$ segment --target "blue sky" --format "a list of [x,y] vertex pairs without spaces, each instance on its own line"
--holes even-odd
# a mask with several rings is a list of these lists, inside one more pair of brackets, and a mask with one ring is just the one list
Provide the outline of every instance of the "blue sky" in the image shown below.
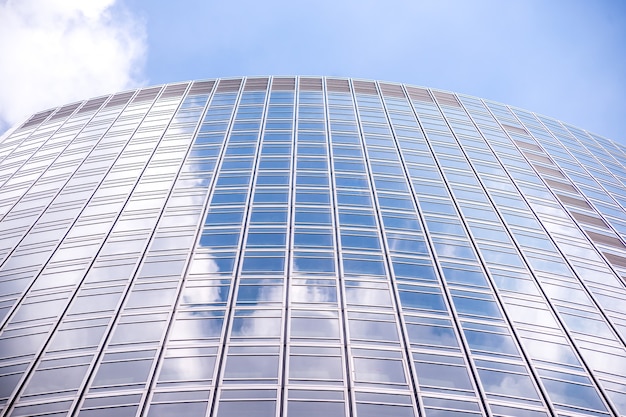
[[[177,2],[146,0],[49,0],[50,10],[18,10],[38,0],[0,0],[0,28],[7,15],[23,21],[19,39],[30,39],[34,30],[40,30],[39,41],[17,46],[0,30],[0,55],[9,58],[16,71],[0,70],[0,78],[6,86],[35,84],[29,93],[37,97],[20,106],[28,110],[21,118],[35,111],[74,100],[132,87],[185,80],[244,75],[326,75],[376,79],[426,86],[482,97],[548,115],[626,144],[626,2],[617,0],[474,0],[385,0],[247,1],[181,0]],[[18,117],[8,117],[15,95],[0,92],[0,116],[5,128]],[[59,53],[39,63],[34,56],[45,47],[46,31],[50,31]],[[91,45],[79,41],[72,56],[67,56],[66,45],[74,45],[72,32],[82,25]],[[62,75],[74,67],[81,68],[71,77]],[[42,22],[33,25],[30,14],[36,13]],[[42,78],[42,86],[27,81]],[[28,68],[14,63],[26,61]],[[55,4],[64,9],[54,11]]]

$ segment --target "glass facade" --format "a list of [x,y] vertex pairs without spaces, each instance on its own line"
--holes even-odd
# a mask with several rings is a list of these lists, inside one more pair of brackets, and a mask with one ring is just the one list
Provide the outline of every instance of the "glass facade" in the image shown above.
[[127,417],[291,417],[626,416],[626,147],[575,127],[527,111],[463,95],[394,83],[321,77],[250,77],[180,83],[119,93],[37,113],[0,142],[0,417],[34,416]]

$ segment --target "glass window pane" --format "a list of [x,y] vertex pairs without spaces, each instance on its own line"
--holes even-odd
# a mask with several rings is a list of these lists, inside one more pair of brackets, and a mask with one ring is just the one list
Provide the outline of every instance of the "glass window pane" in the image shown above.
[[413,409],[411,407],[381,404],[375,404],[357,403],[357,413],[358,417],[379,417],[383,416],[404,417],[414,417]]
[[280,336],[281,330],[281,319],[272,317],[235,317],[233,320],[232,335],[237,337],[242,336],[246,337],[253,336],[262,336],[275,337]]
[[335,287],[323,286],[299,286],[291,285],[291,301],[295,303],[337,303],[337,292]]
[[492,370],[479,369],[478,372],[482,383],[486,391],[498,394],[531,398],[538,398],[537,393],[529,377],[526,375],[515,374]]
[[486,300],[463,297],[453,296],[454,304],[460,314],[465,314],[483,316],[493,317],[497,318],[501,317],[499,310],[495,302]]
[[77,389],[84,377],[88,368],[87,365],[61,368],[41,370],[37,370],[28,384],[25,390],[25,394],[35,394],[47,392],[60,391],[66,389]]
[[224,374],[224,378],[228,379],[233,378],[278,378],[278,356],[254,355],[229,355],[227,359]]
[[276,285],[242,285],[240,284],[237,295],[237,303],[249,303],[272,302],[278,302],[282,300],[282,293],[283,291],[282,286]]
[[456,347],[459,345],[455,334],[452,328],[446,327],[425,325],[417,324],[407,323],[407,329],[411,343],[422,344],[428,344],[437,346]]
[[80,417],[108,417],[113,414],[117,417],[134,417],[137,412],[138,405],[131,406],[123,406],[112,408],[101,408],[97,409],[81,410],[79,414]]
[[207,403],[203,402],[179,402],[181,403],[165,404],[154,404],[150,406],[148,413],[148,417],[178,417],[182,416],[189,417],[204,417],[207,409]]
[[[52,341],[48,349],[50,351],[54,351],[70,349],[76,349],[90,346],[94,346],[98,344],[102,337],[106,328],[105,326],[98,326],[64,330],[60,330],[56,332]],[[6,350],[1,350],[8,355],[10,351]]]
[[212,379],[215,361],[215,357],[210,356],[206,357],[181,357],[165,358],[159,375],[159,381],[184,381],[207,380]]
[[595,389],[590,386],[586,386],[567,382],[541,378],[552,399],[556,402],[577,406],[591,408],[606,411],[602,401]]
[[193,340],[211,338],[220,336],[222,329],[223,317],[213,317],[208,314],[204,315],[201,311],[193,314],[200,316],[196,319],[178,319],[174,322],[170,338],[173,340]]
[[473,388],[466,369],[461,367],[440,364],[416,362],[415,364],[417,373],[417,377],[420,385],[427,385],[457,389],[465,389],[470,390]]
[[287,416],[294,417],[317,417],[321,416],[328,417],[345,417],[345,407],[344,403],[338,402],[324,402],[302,401],[294,401],[292,400],[288,402],[287,411]]
[[242,272],[260,272],[258,273],[269,272],[282,273],[284,269],[284,257],[258,256],[247,255],[244,259],[243,264]]
[[342,362],[340,357],[308,356],[295,356],[291,355],[289,365],[289,377],[295,379],[312,379],[335,380],[340,380],[343,376],[343,369]]
[[149,360],[142,360],[119,362],[103,363],[98,370],[95,378],[92,384],[94,386],[105,386],[121,384],[145,382],[153,360]]
[[383,383],[405,383],[404,369],[401,362],[396,360],[392,360],[369,358],[354,358],[354,363],[356,378],[357,381],[363,381]]
[[339,337],[339,322],[338,318],[308,317],[293,317],[291,320],[291,337],[318,337],[322,338],[326,337],[335,339]]
[[517,350],[510,336],[506,335],[489,333],[470,330],[465,330],[464,333],[468,341],[471,350],[481,350],[491,352],[498,352],[516,355],[518,354]]
[[309,256],[301,256],[297,253],[295,253],[293,262],[294,264],[293,273],[323,273],[332,274],[335,270],[335,261],[331,254],[315,253],[311,253],[307,255],[318,255],[317,257]]
[[241,400],[236,402],[230,401],[220,401],[218,410],[217,417],[240,417],[244,416],[267,417],[275,417],[275,401],[251,401],[249,400],[245,401]]
[[391,306],[391,298],[388,290],[382,290],[366,288],[348,287],[350,288],[346,288],[346,298],[348,303],[352,304],[366,305],[370,306],[372,305]]
[[120,323],[114,331],[114,333],[110,343],[128,343],[159,340],[165,328],[166,322],[164,321],[157,322],[148,322],[126,323]]
[[379,341],[390,342],[398,340],[398,334],[395,322],[390,322],[370,321],[349,319],[349,327],[351,339],[375,340]]
[[400,297],[403,307],[425,309],[430,311],[434,310],[443,311],[447,310],[442,294],[435,294],[419,292],[400,291]]

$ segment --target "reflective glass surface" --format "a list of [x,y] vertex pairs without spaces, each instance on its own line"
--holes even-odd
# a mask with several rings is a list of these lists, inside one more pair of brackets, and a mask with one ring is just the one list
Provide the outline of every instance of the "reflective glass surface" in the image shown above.
[[246,77],[170,84],[107,95],[37,113],[0,141],[0,417],[19,416],[319,416],[530,416],[626,416],[626,146],[556,120],[516,108],[468,96],[402,84],[330,77]]

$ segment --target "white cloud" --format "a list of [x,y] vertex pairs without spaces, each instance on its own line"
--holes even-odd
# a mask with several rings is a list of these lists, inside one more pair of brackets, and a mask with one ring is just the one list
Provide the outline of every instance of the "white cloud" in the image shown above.
[[0,0],[0,119],[0,131],[21,121],[34,112],[103,94],[134,87],[142,83],[141,76],[146,53],[145,30],[144,22],[132,15],[113,0]]

